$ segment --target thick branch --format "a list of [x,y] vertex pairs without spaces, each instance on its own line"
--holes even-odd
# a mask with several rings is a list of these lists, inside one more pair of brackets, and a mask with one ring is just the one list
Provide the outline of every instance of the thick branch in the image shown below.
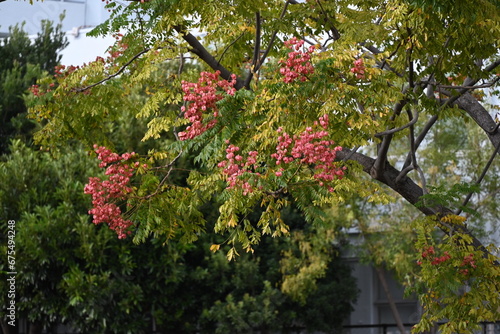
[[[428,216],[435,216],[438,218],[454,213],[450,209],[442,206],[430,207],[420,203],[423,192],[422,188],[416,184],[413,180],[408,177],[402,177],[399,182],[395,182],[401,172],[386,162],[378,180],[388,186],[399,194],[423,213]],[[342,151],[337,152],[337,158],[342,160],[349,156],[349,160],[356,161],[362,166],[364,171],[370,175],[376,160],[360,153],[353,152],[343,147]],[[469,236],[472,240],[470,245],[483,252],[484,256],[491,255],[480,241],[463,225],[454,224],[453,227],[454,231]],[[448,234],[450,228],[439,222],[436,226]]]
[[[205,48],[198,40],[195,36],[188,32],[180,26],[175,26],[174,28],[191,47],[190,51],[195,54],[215,71],[220,71],[221,77],[227,80],[231,80],[232,73],[218,62],[216,58],[205,49]],[[244,82],[238,78],[234,88],[239,89],[237,90],[244,88]]]
[[[380,170],[380,176],[377,180],[387,185],[397,192],[410,203],[414,205],[419,202],[420,198],[423,194],[423,190],[414,181],[407,177],[402,177],[399,183],[394,182],[400,173],[400,172],[388,163],[385,163],[383,169]],[[376,160],[363,154],[351,151],[351,150],[344,148],[343,150],[338,152],[337,155],[338,159],[342,160],[347,157],[351,160],[356,161],[362,165],[364,171],[370,175]],[[427,215],[433,215],[437,213],[435,208],[422,206],[417,209]]]
[[[456,105],[467,113],[486,133],[495,148],[500,144],[500,131],[498,131],[498,126],[485,108],[468,92],[478,86],[474,86],[480,79],[468,79],[466,82],[466,86],[458,91],[458,94],[454,95],[449,92],[443,91],[444,94],[451,97],[444,103],[444,106],[449,105]],[[489,65],[483,70],[486,72],[490,72],[500,65],[500,59],[499,59]],[[497,78],[494,82],[497,82]]]
[[500,143],[500,132],[498,129],[497,124],[487,110],[469,93],[465,93],[454,102],[458,107],[466,112],[485,132],[488,136],[494,147],[497,147]]
[[[381,172],[384,168],[387,158],[387,154],[393,137],[393,133],[389,133],[383,137],[382,143],[379,145],[377,158],[372,168],[371,174],[373,178],[378,179],[381,177]],[[405,98],[396,104],[394,108],[394,118],[398,116],[403,108],[408,102]]]

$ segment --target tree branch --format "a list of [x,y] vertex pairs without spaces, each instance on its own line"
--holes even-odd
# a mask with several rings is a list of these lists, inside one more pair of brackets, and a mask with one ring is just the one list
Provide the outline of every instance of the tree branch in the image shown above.
[[380,266],[376,265],[374,267],[377,273],[380,282],[386,295],[392,314],[399,330],[401,334],[405,334],[407,332],[405,328],[396,304],[393,297],[386,279],[383,269]]
[[[378,180],[398,193],[410,203],[427,216],[434,216],[438,219],[436,226],[446,233],[450,234],[450,229],[441,222],[440,218],[454,213],[448,208],[440,206],[432,207],[421,204],[421,198],[424,194],[422,188],[416,184],[413,180],[406,176],[401,178],[400,182],[395,182],[401,172],[386,162],[383,170],[380,171],[381,176]],[[337,152],[337,158],[343,160],[349,155],[351,161],[356,161],[362,166],[363,171],[371,175],[372,170],[376,160],[360,153],[353,152],[344,147],[341,151]],[[469,231],[465,225],[454,224],[452,227],[454,231],[468,236],[471,240],[469,244],[482,252],[485,257],[490,255],[489,251],[485,248],[483,244]],[[500,265],[500,263],[495,262],[495,265]]]
[[341,37],[339,32],[334,25],[332,21],[327,12],[326,12],[321,4],[320,0],[316,0],[316,2],[320,8],[321,11],[325,18],[327,22],[330,26],[330,29],[332,33],[332,37],[334,41],[338,40]]
[[[459,90],[458,94],[453,96],[450,99],[449,98],[443,106],[450,105],[460,98],[469,91],[475,88],[464,88]],[[484,70],[484,71],[489,72],[496,68],[496,67],[500,65],[500,59],[487,66]],[[475,87],[475,84],[480,80],[478,79],[469,79],[471,80],[466,80],[467,84],[466,86],[469,87]],[[445,93],[445,95],[451,96],[451,94],[449,93]]]
[[[413,122],[410,126],[410,132],[409,136],[410,144],[410,151],[409,155],[411,159],[411,165],[403,169],[397,177],[395,181],[397,183],[412,170],[416,169],[418,173],[421,180],[423,192],[424,194],[428,193],[426,187],[426,181],[425,176],[422,170],[419,166],[417,162],[416,155],[416,146],[414,132]],[[407,110],[408,115],[410,122],[418,118],[418,111],[414,119],[410,110]]]
[[222,53],[219,57],[218,61],[219,63],[223,60],[222,59],[226,53],[231,47],[232,46],[242,37],[243,37],[245,33],[241,33],[236,39],[226,46]]
[[259,66],[258,62],[259,62],[260,51],[261,39],[261,21],[260,12],[256,12],[256,27],[255,40],[253,60],[248,74],[246,79],[245,80],[244,84],[245,88],[250,89],[250,83]]
[[[273,45],[278,32],[278,30],[274,30],[272,34],[267,48],[264,52],[258,63],[256,68],[255,71],[258,71],[264,62],[268,55]],[[289,4],[296,4],[296,2],[292,0],[287,0],[281,13],[279,19],[283,19]]]
[[[387,158],[387,154],[393,137],[393,133],[389,133],[383,137],[382,143],[379,145],[377,157],[370,173],[374,179],[380,180],[380,177],[382,177],[382,170],[384,170]],[[403,108],[408,102],[405,98],[396,104],[394,108],[394,114],[392,118],[395,119],[401,112]]]
[[459,108],[463,110],[482,128],[489,138],[494,147],[497,147],[500,143],[500,131],[498,131],[498,126],[489,113],[470,93],[465,93],[454,102]]
[[[397,53],[399,49],[402,44],[398,43],[395,50],[388,56],[384,58],[382,62],[378,61],[377,60],[377,65],[382,69],[386,68],[390,71],[397,75],[399,77],[403,77],[403,74],[402,74],[398,72],[393,68],[389,65],[387,64],[387,60],[389,60]],[[374,55],[382,53],[382,51],[372,45],[366,45],[366,41],[359,44],[366,49],[374,54]]]
[[419,117],[419,113],[417,112],[415,117],[414,118],[410,118],[410,122],[398,128],[394,128],[389,130],[378,133],[377,133],[373,136],[377,137],[381,137],[401,131],[409,127],[411,127],[417,122]]
[[[195,54],[215,71],[219,71],[222,78],[226,80],[231,80],[232,73],[218,62],[213,55],[208,52],[205,48],[198,40],[195,36],[188,32],[182,27],[177,25],[173,27],[181,36],[191,47],[190,51]],[[236,80],[235,88],[239,90],[240,89],[244,88],[244,83],[239,77]]]
[[83,92],[94,87],[99,85],[119,75],[134,61],[142,55],[146,53],[152,49],[148,48],[144,50],[143,50],[135,55],[127,62],[123,65],[122,65],[118,71],[113,74],[109,75],[103,79],[93,84],[84,87],[71,89],[73,90],[71,91],[78,92]]
[[181,50],[179,58],[180,62],[179,60],[178,76],[180,77],[183,71],[185,63],[185,59],[183,54]]
[[418,83],[424,84],[431,85],[441,88],[448,89],[450,89],[471,90],[477,89],[488,88],[494,85],[499,81],[500,81],[500,77],[496,77],[493,81],[480,85],[466,85],[468,86],[462,85],[442,85],[437,82],[426,81],[422,81]]
[[[439,116],[435,115],[431,117],[415,140],[415,151],[416,151],[421,143],[425,138],[427,134],[432,127],[435,123],[437,121],[438,117]],[[404,170],[410,165],[411,159],[411,153],[409,153],[407,157],[403,166],[403,170]]]

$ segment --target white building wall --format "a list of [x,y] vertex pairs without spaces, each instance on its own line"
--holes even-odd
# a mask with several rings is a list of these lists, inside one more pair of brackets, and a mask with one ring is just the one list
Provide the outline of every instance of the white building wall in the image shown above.
[[47,19],[57,23],[61,14],[65,13],[65,17],[62,23],[64,31],[69,31],[76,27],[95,26],[103,22],[109,17],[109,13],[104,7],[104,2],[97,0],[55,0],[35,1],[32,6],[28,0],[17,1],[11,0],[0,2],[0,32],[4,33],[7,32],[9,27],[19,23],[25,22],[25,31],[30,35],[38,33],[41,28],[41,20]]
[[91,61],[95,60],[97,56],[105,57],[107,49],[116,41],[111,36],[104,38],[87,37],[87,33],[91,31],[92,27],[70,31],[66,34],[69,44],[61,53],[62,57],[60,63],[67,66],[71,65],[80,66]]
[[28,34],[33,36],[41,31],[41,20],[49,20],[58,23],[60,15],[64,13],[65,16],[62,22],[63,31],[67,31],[67,36],[69,43],[68,47],[61,52],[62,56],[61,63],[65,65],[82,65],[94,60],[98,56],[104,57],[107,49],[114,43],[113,37],[101,38],[88,37],[87,34],[92,28],[105,21],[109,16],[109,12],[104,7],[104,3],[99,0],[53,0],[35,1],[32,6],[28,0],[15,1],[11,0],[0,2],[0,37],[5,36],[8,32],[9,27],[25,22],[24,29]]

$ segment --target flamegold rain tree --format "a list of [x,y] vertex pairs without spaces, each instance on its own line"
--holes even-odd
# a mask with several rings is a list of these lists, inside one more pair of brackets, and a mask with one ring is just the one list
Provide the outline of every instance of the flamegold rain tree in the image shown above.
[[[500,293],[498,252],[493,246],[484,245],[467,227],[470,204],[480,198],[482,181],[498,158],[500,131],[494,101],[498,97],[500,16],[498,0],[429,1],[221,0],[157,0],[126,2],[107,0],[104,5],[112,12],[109,20],[94,30],[95,35],[113,34],[117,38],[108,55],[80,67],[59,67],[55,76],[43,79],[31,90],[31,115],[44,125],[36,138],[42,147],[55,151],[70,140],[82,141],[96,152],[102,168],[106,169],[107,179],[91,178],[84,191],[92,197],[94,223],[105,222],[122,238],[129,237],[140,243],[152,235],[165,240],[176,237],[191,243],[204,231],[204,219],[198,207],[212,200],[219,205],[215,231],[225,235],[231,259],[240,251],[252,251],[263,235],[282,236],[290,230],[280,216],[281,210],[292,203],[300,209],[312,227],[327,224],[325,209],[343,207],[352,196],[361,196],[381,206],[393,197],[403,199],[422,212],[418,221],[402,220],[397,223],[413,228],[417,251],[409,256],[419,265],[414,277],[425,312],[415,331],[429,330],[434,322],[447,319],[443,332],[467,332],[479,322],[499,320]],[[466,127],[479,128],[483,151],[489,158],[459,182],[452,181],[438,189],[431,181],[419,151],[440,143],[429,136],[433,127],[451,120],[458,121],[457,142],[467,135]],[[143,141],[169,137],[169,146],[149,152],[115,152],[107,134],[113,131],[113,120],[126,110],[150,122]],[[258,222],[247,219],[257,206],[262,213]],[[194,168],[186,171],[181,162],[194,156]],[[462,155],[458,158],[469,163],[472,156]],[[136,98],[139,91],[145,98]]]

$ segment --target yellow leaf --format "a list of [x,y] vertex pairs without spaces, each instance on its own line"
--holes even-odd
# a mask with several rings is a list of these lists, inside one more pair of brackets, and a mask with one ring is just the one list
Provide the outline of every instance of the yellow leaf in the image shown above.
[[230,221],[228,222],[228,226],[231,227],[235,227],[237,226],[237,222],[234,216],[235,215],[232,215]]

